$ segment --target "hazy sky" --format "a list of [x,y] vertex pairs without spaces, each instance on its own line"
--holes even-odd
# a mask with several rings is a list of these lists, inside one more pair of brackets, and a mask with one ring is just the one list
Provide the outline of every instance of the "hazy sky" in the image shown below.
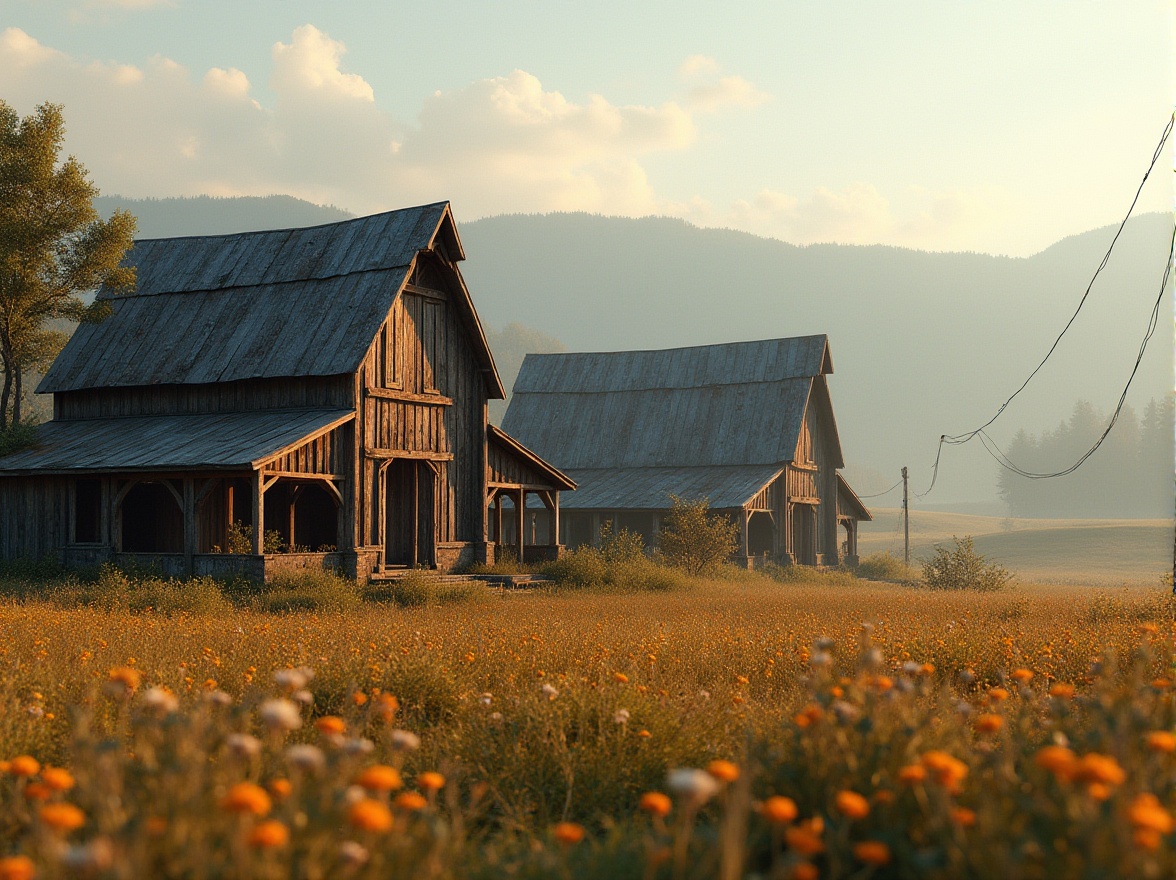
[[[0,96],[25,114],[45,99],[65,104],[70,147],[105,193],[132,196],[286,193],[364,213],[442,199],[452,200],[459,222],[498,213],[579,210],[624,215],[667,214],[798,242],[833,241],[1028,254],[1073,233],[1120,219],[1172,110],[1174,25],[1169,0],[985,0],[831,0],[752,3],[656,2],[449,2],[442,4],[324,0],[0,0]],[[1172,209],[1171,152],[1145,193],[1142,210]]]

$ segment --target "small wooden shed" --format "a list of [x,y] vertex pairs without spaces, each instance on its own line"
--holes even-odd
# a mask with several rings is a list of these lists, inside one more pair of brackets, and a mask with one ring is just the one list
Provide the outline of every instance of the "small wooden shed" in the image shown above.
[[[488,427],[487,400],[503,398],[503,388],[458,263],[466,257],[447,201],[311,228],[139,241],[126,257],[139,273],[134,294],[107,297],[113,312],[103,323],[80,326],[37,390],[54,396],[54,419],[40,427],[37,446],[0,459],[0,559],[57,557],[70,566],[110,560],[148,564],[166,572],[265,577],[280,568],[328,568],[361,578],[409,566],[448,570],[468,562],[493,560],[496,548],[488,533],[488,507],[500,492],[534,493],[557,513],[560,493],[575,484],[516,441]],[[527,555],[558,553],[550,542]]]
[[528,355],[518,376],[503,427],[578,483],[577,493],[565,503],[559,538],[570,547],[595,542],[605,521],[641,534],[648,545],[654,543],[672,494],[687,500],[706,498],[712,509],[730,515],[739,525],[738,561],[751,565],[771,560],[812,565],[856,564],[857,524],[871,515],[837,472],[844,463],[826,377],[834,371],[826,335],[649,351]]

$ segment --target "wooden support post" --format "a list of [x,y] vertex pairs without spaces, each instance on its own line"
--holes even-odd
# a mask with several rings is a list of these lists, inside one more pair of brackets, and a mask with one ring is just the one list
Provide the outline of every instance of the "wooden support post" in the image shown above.
[[290,552],[293,552],[296,543],[295,536],[295,513],[296,501],[302,490],[302,486],[293,487],[289,495],[288,528],[289,537],[288,544]]
[[521,565],[524,561],[525,502],[526,490],[520,486],[518,491],[517,502],[517,531],[518,561]]
[[255,472],[252,496],[253,532],[253,554],[259,556],[264,554],[264,496],[265,488],[264,477],[261,471]]
[[552,544],[557,546],[561,544],[560,524],[560,513],[559,492],[556,490],[550,493],[553,502],[552,507]]
[[903,487],[903,500],[902,504],[904,528],[904,563],[909,566],[910,562],[909,519],[908,475],[908,469],[904,466],[901,472]]
[[183,514],[185,570],[189,577],[194,574],[194,555],[196,550],[197,534],[195,489],[193,477],[186,477],[183,481]]
[[234,486],[232,480],[226,480],[226,525],[224,537],[224,547],[227,553],[229,549],[229,535],[235,520],[234,509]]
[[742,511],[742,548],[744,557],[750,557],[749,534],[749,528],[750,512],[744,508]]

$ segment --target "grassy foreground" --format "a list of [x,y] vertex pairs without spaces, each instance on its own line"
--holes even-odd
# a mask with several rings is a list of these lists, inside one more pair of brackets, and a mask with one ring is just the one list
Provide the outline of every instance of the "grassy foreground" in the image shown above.
[[229,608],[196,614],[73,609],[28,600],[0,607],[0,880],[32,876],[150,877],[996,877],[1171,876],[1176,783],[1172,600],[1161,588],[1103,591],[1024,586],[996,594],[936,593],[880,584],[786,584],[748,578],[659,593],[490,595],[458,604],[402,609],[369,605],[334,613],[277,614]]

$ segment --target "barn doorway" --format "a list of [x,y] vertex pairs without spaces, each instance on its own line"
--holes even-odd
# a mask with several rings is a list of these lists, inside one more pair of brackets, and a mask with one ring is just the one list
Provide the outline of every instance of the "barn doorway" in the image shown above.
[[796,562],[805,565],[816,565],[817,557],[817,508],[813,505],[797,503],[792,506],[792,551]]
[[413,459],[394,459],[387,466],[385,472],[385,525],[384,564],[388,567],[433,567],[435,563],[435,535],[434,502],[437,474],[429,462]]
[[774,521],[771,513],[767,511],[755,511],[750,516],[748,523],[748,542],[747,555],[752,556],[772,556],[775,552],[775,544],[774,540],[775,528]]
[[164,482],[140,482],[132,487],[126,494],[121,503],[121,548],[123,552],[138,553],[184,553],[184,518],[177,490]]

